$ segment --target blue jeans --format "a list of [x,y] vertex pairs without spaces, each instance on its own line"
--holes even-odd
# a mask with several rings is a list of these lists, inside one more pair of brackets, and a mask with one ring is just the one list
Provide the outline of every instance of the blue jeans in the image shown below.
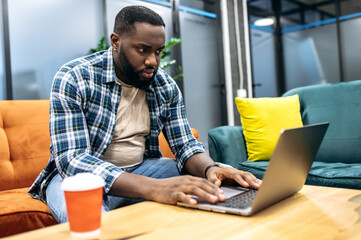
[[[176,165],[176,161],[174,159],[164,158],[159,159],[146,159],[140,164],[136,166],[128,168],[124,168],[123,170],[130,173],[136,174],[158,179],[163,178],[167,178],[181,175]],[[61,176],[58,173],[51,181],[46,189],[47,203],[52,214],[56,220],[60,223],[67,222],[67,218],[66,207],[65,201],[64,194],[61,188],[61,184],[63,180]],[[119,207],[128,205],[136,203],[145,200],[141,199],[134,199],[104,195],[104,199],[102,207],[102,211],[103,213]]]

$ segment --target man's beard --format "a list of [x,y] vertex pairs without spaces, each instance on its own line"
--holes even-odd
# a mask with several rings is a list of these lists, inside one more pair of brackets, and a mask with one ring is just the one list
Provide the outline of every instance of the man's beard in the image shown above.
[[[127,81],[126,83],[131,85],[137,88],[144,90],[148,89],[148,88],[154,80],[154,78],[157,72],[157,70],[155,67],[149,66],[145,68],[138,71],[136,71],[134,67],[130,63],[128,58],[123,50],[123,48],[121,45],[119,55],[119,60],[121,69],[120,70],[123,74]],[[147,69],[154,69],[153,75],[151,78],[147,79],[141,80],[141,76],[142,72]]]

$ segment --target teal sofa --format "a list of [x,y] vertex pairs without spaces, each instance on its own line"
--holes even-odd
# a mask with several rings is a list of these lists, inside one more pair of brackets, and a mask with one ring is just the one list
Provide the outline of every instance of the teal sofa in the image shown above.
[[[324,186],[361,189],[361,80],[355,81],[318,85],[296,88],[285,93],[282,97],[298,94],[300,99],[301,114],[304,125],[326,122],[330,123],[328,130],[317,154],[306,181],[306,184]],[[208,137],[209,151],[211,158],[215,161],[227,164],[244,171],[249,171],[259,178],[262,179],[269,162],[267,161],[247,161],[247,156],[246,143],[243,134],[243,130],[241,126],[222,126],[209,130]]]

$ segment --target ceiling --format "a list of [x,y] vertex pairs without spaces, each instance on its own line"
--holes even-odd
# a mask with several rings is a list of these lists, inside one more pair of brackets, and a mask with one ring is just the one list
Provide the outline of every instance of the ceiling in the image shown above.
[[[336,11],[335,2],[337,1],[323,0],[296,0],[292,1],[295,2],[309,6],[315,6],[319,9],[324,11],[335,16],[336,15]],[[361,12],[361,1],[359,0],[342,0],[340,1],[341,5],[341,15],[345,15],[357,12]]]
[[[281,0],[281,21],[287,22],[287,25],[296,25],[305,24],[309,23],[328,19],[333,18],[337,16],[337,0]],[[247,0],[249,13],[250,17],[250,22],[263,17],[275,16],[272,5],[273,0]],[[341,16],[361,12],[361,0],[340,0],[340,10]]]

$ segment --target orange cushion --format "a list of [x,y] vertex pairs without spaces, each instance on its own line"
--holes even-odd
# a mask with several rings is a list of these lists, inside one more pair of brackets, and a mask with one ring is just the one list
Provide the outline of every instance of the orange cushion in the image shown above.
[[32,198],[27,192],[29,188],[21,188],[19,189],[0,191],[0,237],[3,237],[11,235],[52,225],[57,224],[57,221],[53,218],[49,209],[47,205],[41,201]]
[[[162,132],[159,135],[159,144],[161,151],[163,155],[163,157],[175,159],[175,157],[170,148]],[[195,138],[199,141],[199,134],[197,130],[193,128],[191,128],[192,133]]]
[[50,156],[49,113],[49,100],[17,100],[15,101],[0,101],[0,178],[0,190],[6,190],[16,188],[27,187],[31,185],[37,176],[46,165]]

